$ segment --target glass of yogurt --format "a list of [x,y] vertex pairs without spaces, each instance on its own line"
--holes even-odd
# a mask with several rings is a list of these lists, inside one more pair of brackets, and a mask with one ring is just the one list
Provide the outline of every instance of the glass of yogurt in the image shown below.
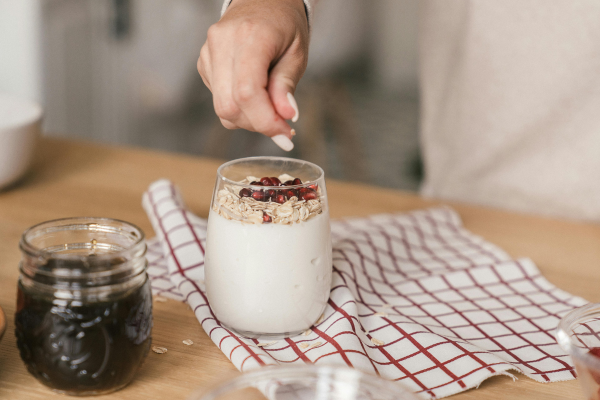
[[208,299],[213,312],[221,324],[245,336],[282,338],[299,334],[310,328],[322,315],[330,294],[332,263],[329,215],[323,169],[307,161],[278,157],[253,157],[231,161],[219,167],[209,216],[205,265],[205,280]]

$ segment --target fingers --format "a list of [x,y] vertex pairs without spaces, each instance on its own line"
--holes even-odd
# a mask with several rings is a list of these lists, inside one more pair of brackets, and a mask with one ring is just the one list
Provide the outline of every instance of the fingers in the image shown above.
[[197,69],[204,83],[212,93],[210,82],[211,78],[211,73],[210,56],[207,44],[204,44],[201,49],[200,55],[197,64]]
[[227,120],[220,118],[219,118],[221,123],[226,129],[230,129],[230,130],[234,129],[238,129],[239,127],[233,123]]
[[285,119],[291,119],[293,123],[299,119],[299,110],[294,95],[296,86],[301,77],[305,67],[302,60],[294,56],[292,52],[283,56],[273,68],[270,73],[268,88],[269,95],[277,113]]
[[206,43],[201,50],[198,62],[198,70],[204,82],[212,93],[215,110],[223,125],[229,129],[242,128],[263,133],[285,150],[290,150],[293,146],[291,139],[293,133],[286,119],[296,121],[299,115],[297,105],[293,96],[296,85],[305,68],[308,51],[308,34],[304,9],[301,2],[294,0],[263,0],[259,2],[234,2],[220,21],[209,29]]
[[[269,49],[264,47],[261,36],[257,35],[246,45],[238,47],[238,57],[234,60],[232,96],[236,104],[249,123],[252,129],[271,137],[282,134],[290,138],[291,127],[287,123],[276,111],[267,92],[267,85],[269,77],[269,68],[272,57]],[[257,48],[258,52],[261,56],[257,56]]]

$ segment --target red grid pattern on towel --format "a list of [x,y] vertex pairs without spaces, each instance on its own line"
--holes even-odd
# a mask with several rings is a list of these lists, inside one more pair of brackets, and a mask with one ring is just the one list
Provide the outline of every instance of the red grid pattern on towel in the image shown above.
[[600,347],[600,318],[590,318],[576,323],[572,327],[572,332],[570,332],[573,345],[581,348],[587,350]]
[[[167,290],[181,295],[189,303],[206,332],[240,371],[269,364],[322,362],[343,364],[366,370],[400,382],[425,398],[442,397],[474,387],[490,376],[517,370],[538,381],[546,382],[575,378],[570,360],[553,340],[553,332],[561,316],[585,301],[557,289],[544,279],[530,259],[512,261],[504,251],[463,229],[458,214],[447,208],[430,209],[403,215],[382,215],[332,222],[334,272],[331,296],[322,322],[313,328],[309,335],[285,339],[267,347],[255,346],[259,341],[238,336],[221,326],[207,304],[203,284],[203,258],[206,223],[185,209],[176,189],[167,181],[157,181],[144,196],[144,206],[157,233],[157,240],[150,243],[149,259],[162,280],[167,275],[172,284]],[[384,345],[375,345],[371,339],[383,341]]]
[[147,257],[148,261],[148,267],[147,271],[150,278],[152,290],[154,296],[161,296],[171,298],[180,301],[184,301],[184,298],[171,281],[169,275],[167,264],[162,248],[156,239],[151,239],[148,243]]

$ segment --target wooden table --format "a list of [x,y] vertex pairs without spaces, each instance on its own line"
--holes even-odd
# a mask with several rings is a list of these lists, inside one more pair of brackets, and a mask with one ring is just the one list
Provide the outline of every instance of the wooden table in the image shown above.
[[[41,221],[70,216],[102,216],[124,219],[140,226],[149,236],[153,236],[152,228],[141,206],[141,195],[152,181],[165,177],[174,181],[182,190],[189,208],[206,218],[219,161],[153,151],[95,145],[54,139],[44,139],[32,171],[21,183],[11,189],[0,192],[0,305],[7,313],[8,329],[0,345],[0,399],[36,399],[59,398],[29,375],[19,357],[14,338],[12,317],[15,309],[15,288],[19,258],[18,241],[25,228]],[[450,203],[460,214],[469,230],[502,247],[514,257],[531,257],[550,281],[565,290],[595,302],[600,301],[600,226],[546,219],[471,206]],[[126,388],[102,399],[184,399],[194,389],[210,385],[235,371],[234,367],[206,335],[188,307],[174,301],[155,303],[153,343],[169,348],[168,353],[161,355],[151,353],[133,383]],[[399,212],[440,204],[407,193],[329,180],[328,185],[329,201],[332,217],[355,216],[386,212]],[[471,390],[453,397],[457,399],[584,399],[577,381],[542,384],[520,375],[516,383],[507,377],[495,377],[484,382],[478,390]],[[195,344],[189,347],[182,344],[183,339],[192,339]]]

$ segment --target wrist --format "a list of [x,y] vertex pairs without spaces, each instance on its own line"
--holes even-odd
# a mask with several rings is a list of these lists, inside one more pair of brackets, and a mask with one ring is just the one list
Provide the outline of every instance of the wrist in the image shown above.
[[292,8],[303,15],[310,26],[310,19],[309,21],[310,14],[309,9],[305,1],[301,0],[225,0],[221,12],[222,17],[226,11],[235,8],[245,6],[269,7],[274,3],[281,5],[282,3],[287,6]]

